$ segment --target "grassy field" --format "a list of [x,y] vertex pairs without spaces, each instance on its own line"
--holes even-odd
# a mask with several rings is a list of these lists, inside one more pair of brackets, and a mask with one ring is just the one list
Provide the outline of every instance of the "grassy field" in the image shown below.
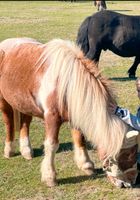
[[[34,149],[35,157],[33,160],[29,161],[24,160],[20,155],[18,145],[18,135],[16,135],[17,148],[17,152],[16,156],[8,160],[3,157],[4,139],[5,141],[4,127],[0,116],[0,200],[83,200],[133,200],[140,200],[140,193],[138,188],[132,189],[120,189],[116,188],[109,183],[101,169],[101,164],[97,158],[96,151],[89,149],[89,153],[92,159],[95,163],[96,168],[100,172],[94,177],[89,177],[78,170],[73,160],[73,155],[70,132],[69,125],[65,124],[62,126],[60,136],[60,147],[58,152],[56,155],[56,166],[59,185],[53,188],[49,188],[40,182],[40,165],[43,158],[41,146],[44,138],[44,130],[42,121],[35,118],[32,123],[30,133],[32,146]],[[91,1],[75,2],[77,3],[48,1],[44,2],[38,1],[0,1],[0,41],[10,37],[30,37],[35,38],[42,42],[46,42],[54,38],[70,39],[75,41],[78,28],[83,19],[97,10],[95,9]],[[118,97],[118,103],[123,106],[129,107],[132,112],[135,112],[138,102],[135,90],[135,81],[127,79],[127,71],[129,67],[133,62],[133,58],[122,58],[108,51],[102,53],[100,65],[103,74],[108,77],[111,78],[116,90]],[[140,1],[129,1],[125,2],[109,1],[107,3],[108,9],[116,11],[121,13],[137,15],[140,14]],[[140,70],[137,71],[137,76],[140,76]]]

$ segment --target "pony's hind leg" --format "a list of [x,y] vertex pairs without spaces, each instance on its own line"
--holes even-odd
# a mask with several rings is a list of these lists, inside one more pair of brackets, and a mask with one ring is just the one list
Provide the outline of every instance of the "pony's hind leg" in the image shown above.
[[20,137],[19,141],[20,145],[20,150],[21,154],[24,158],[28,160],[32,159],[33,155],[33,150],[32,150],[29,138],[29,127],[32,120],[32,117],[21,113],[20,116]]
[[92,43],[89,43],[89,50],[87,54],[86,53],[86,57],[92,60],[94,60],[95,63],[98,63],[100,58],[101,52],[102,49],[99,47],[98,42],[96,42],[92,40]]
[[58,113],[55,111],[49,111],[46,116],[45,119],[45,123],[46,135],[44,145],[44,150],[45,155],[41,165],[41,181],[46,183],[49,187],[55,186],[57,184],[56,179],[56,173],[54,163],[55,154],[58,149],[59,145],[58,137],[59,129],[61,124],[61,120]]
[[94,165],[92,161],[90,159],[86,148],[84,136],[81,133],[81,132],[75,129],[74,129],[71,131],[74,145],[74,157],[77,165],[79,169],[81,169],[83,171],[88,175],[92,175],[94,172]]
[[14,155],[15,151],[15,147],[14,138],[15,137],[14,130],[14,126],[13,111],[12,107],[3,99],[1,99],[0,102],[0,109],[2,112],[2,116],[5,126],[6,131],[6,135],[4,151],[4,157],[9,158]]

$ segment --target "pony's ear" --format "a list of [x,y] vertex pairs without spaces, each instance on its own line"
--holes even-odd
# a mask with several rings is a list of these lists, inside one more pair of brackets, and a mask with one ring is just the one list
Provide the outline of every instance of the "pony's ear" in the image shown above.
[[135,130],[130,130],[132,131],[128,131],[126,134],[125,140],[124,141],[123,148],[129,148],[137,144],[137,138],[139,134],[139,132]]
[[6,53],[2,50],[0,50],[0,64],[1,64],[5,54]]

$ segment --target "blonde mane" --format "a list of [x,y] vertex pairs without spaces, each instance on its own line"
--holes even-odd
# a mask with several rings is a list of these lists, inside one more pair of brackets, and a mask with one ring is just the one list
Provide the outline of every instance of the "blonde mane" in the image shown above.
[[115,156],[120,151],[128,126],[126,125],[120,120],[116,116],[109,113],[108,107],[109,103],[115,101],[111,90],[109,81],[102,77],[94,63],[86,58],[84,56],[80,48],[73,43],[69,41],[59,40],[61,39],[55,39],[46,44],[46,47],[40,59],[41,62],[39,67],[47,61],[50,65],[49,66],[49,71],[51,69],[52,79],[58,81],[57,88],[60,111],[62,114],[65,106],[67,108],[70,122],[72,126],[82,131],[84,135],[91,143],[96,145],[102,147],[108,156]]

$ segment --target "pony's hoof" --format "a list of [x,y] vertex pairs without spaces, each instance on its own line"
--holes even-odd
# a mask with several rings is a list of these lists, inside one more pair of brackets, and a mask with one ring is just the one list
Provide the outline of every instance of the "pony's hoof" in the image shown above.
[[129,74],[129,78],[134,79],[136,78],[135,74]]
[[13,157],[15,154],[15,143],[13,142],[5,142],[4,153],[4,157],[7,158]]
[[25,151],[21,151],[21,155],[27,160],[31,160],[33,157],[33,151],[31,150],[27,151],[29,150]]
[[23,154],[25,155],[21,155],[27,160],[31,160],[33,157],[34,156],[27,154]]
[[82,170],[83,171],[88,175],[90,176],[91,175],[95,174],[94,168],[94,164],[92,162],[88,162],[84,164],[83,163]]
[[57,179],[53,179],[51,178],[46,180],[45,181],[42,177],[41,182],[45,183],[48,187],[54,187],[58,185],[58,184],[56,180]]
[[15,154],[15,152],[4,152],[4,157],[8,159],[11,157],[13,157]]

